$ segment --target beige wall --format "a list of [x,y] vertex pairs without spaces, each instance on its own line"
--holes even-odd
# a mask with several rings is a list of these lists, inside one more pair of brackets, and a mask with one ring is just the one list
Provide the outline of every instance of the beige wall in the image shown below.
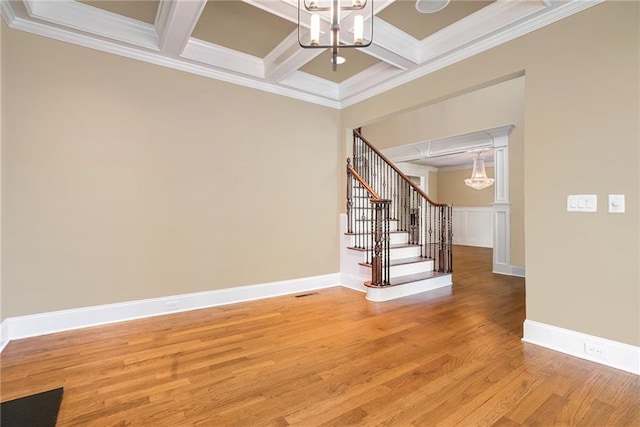
[[[2,35],[6,28],[4,21],[0,18],[0,242],[2,241],[2,199],[1,195],[2,193],[2,144],[4,131],[4,127],[2,125],[3,112],[2,106],[4,102],[2,94],[2,88],[4,84],[4,80],[2,78],[2,70],[4,66],[2,51]],[[2,296],[3,292],[2,280],[3,276],[2,271],[2,262],[0,262],[0,321],[4,319],[2,305],[3,298]],[[0,243],[0,260],[2,259],[2,246]]]
[[[437,102],[426,102],[426,105],[391,115],[363,127],[364,136],[375,145],[385,148],[463,134],[510,124],[515,126],[509,137],[509,169],[511,216],[510,220],[511,226],[510,238],[511,242],[511,265],[525,266],[524,219],[524,148],[524,109],[525,77],[519,72],[507,79],[499,79],[477,88],[462,91]],[[483,202],[492,190],[484,190],[481,195],[470,195],[471,191],[452,189],[458,196],[468,196],[474,202],[466,206],[486,205],[494,202]],[[441,202],[447,201],[440,194]],[[465,204],[456,202],[460,206]]]
[[[463,207],[492,206],[494,202],[494,187],[489,187],[482,190],[476,190],[469,187],[464,183],[465,179],[470,177],[472,172],[471,168],[467,169],[445,170],[438,171],[438,189],[437,191],[439,203],[453,204],[455,206]],[[494,167],[486,167],[487,176],[494,177]]]
[[[524,183],[525,253],[527,298],[526,315],[528,319],[633,345],[640,345],[640,274],[638,260],[640,256],[640,221],[638,199],[640,193],[639,64],[639,38],[640,5],[636,2],[606,2],[544,28],[346,109],[341,113],[341,123],[346,129],[368,124],[458,93],[489,85],[518,73],[525,73]],[[566,213],[566,197],[570,194],[597,194],[599,201],[599,212],[592,214]],[[607,194],[627,194],[627,213],[623,215],[607,214],[605,204]],[[348,155],[346,139],[342,151]]]
[[3,284],[2,295],[3,318],[29,314],[333,273],[338,272],[338,177],[343,171],[344,156],[337,151],[339,111],[39,37],[2,27],[3,140],[2,243]]
[[428,194],[434,201],[438,201],[438,185],[439,187],[438,178],[438,172],[434,171],[430,171],[428,177],[429,175],[428,184],[429,182]]

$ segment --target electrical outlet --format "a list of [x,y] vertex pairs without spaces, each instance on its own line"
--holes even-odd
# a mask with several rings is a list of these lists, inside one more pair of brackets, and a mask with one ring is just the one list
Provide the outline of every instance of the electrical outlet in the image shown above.
[[603,360],[608,360],[608,355],[606,347],[590,342],[584,342],[584,350],[586,355]]
[[167,301],[166,304],[166,310],[169,311],[174,311],[178,309],[179,307],[178,301]]

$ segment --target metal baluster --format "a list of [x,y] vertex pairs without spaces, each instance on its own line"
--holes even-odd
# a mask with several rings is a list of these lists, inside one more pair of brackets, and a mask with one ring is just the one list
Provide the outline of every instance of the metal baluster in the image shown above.
[[390,284],[390,236],[389,231],[390,233],[389,225],[390,227],[389,214],[389,202],[385,204],[385,255],[386,277],[385,284]]
[[351,233],[354,230],[351,224],[352,212],[352,187],[351,183],[353,179],[349,170],[350,164],[350,160],[351,159],[347,158],[347,190],[346,188],[347,196],[347,201],[346,205],[347,211],[347,232]]
[[452,249],[453,241],[452,218],[452,207],[450,204],[447,208],[448,216],[448,247],[449,263],[447,271],[449,273],[453,272],[453,247]]

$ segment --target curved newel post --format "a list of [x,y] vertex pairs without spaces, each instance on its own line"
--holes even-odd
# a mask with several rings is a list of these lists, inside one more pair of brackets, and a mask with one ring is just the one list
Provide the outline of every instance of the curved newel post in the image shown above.
[[347,199],[346,205],[347,213],[347,232],[351,233],[353,232],[352,215],[352,208],[353,204],[352,195],[352,182],[353,178],[351,174],[351,162],[350,158],[347,158],[347,163],[346,167],[347,175],[346,191]]
[[390,272],[389,219],[389,210],[392,200],[384,199],[372,201],[374,205],[374,242],[372,258],[372,286],[385,286],[390,284]]
[[452,225],[452,205],[445,205],[440,207],[439,224],[440,234],[438,256],[439,261],[438,266],[438,271],[450,273],[453,271],[453,265],[452,242],[453,238]]

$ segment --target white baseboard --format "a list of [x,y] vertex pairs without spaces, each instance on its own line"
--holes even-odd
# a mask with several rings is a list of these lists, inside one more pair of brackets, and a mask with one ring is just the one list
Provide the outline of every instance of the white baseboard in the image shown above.
[[511,275],[524,278],[525,276],[525,268],[526,267],[522,266],[511,265]]
[[362,292],[367,292],[367,287],[364,286],[364,281],[371,280],[370,277],[362,276],[346,273],[340,273],[340,284],[344,287],[354,290]]
[[[534,344],[567,354],[640,375],[640,348],[630,345],[582,333],[553,326],[530,320],[525,320],[523,342]],[[587,355],[587,348],[596,350]]]
[[8,324],[9,324],[8,319],[6,319],[0,323],[0,353],[1,353],[9,342],[11,340],[9,339]]
[[508,264],[499,264],[494,262],[493,267],[493,273],[498,274],[513,276],[520,277],[525,277],[525,266],[519,266]]
[[9,318],[5,319],[0,326],[0,352],[12,340],[89,327],[198,309],[266,298],[331,287],[340,285],[340,273],[325,275],[216,290],[120,303],[66,310]]
[[452,274],[448,274],[429,279],[405,284],[381,288],[368,287],[366,299],[375,302],[383,302],[434,290],[452,285]]

